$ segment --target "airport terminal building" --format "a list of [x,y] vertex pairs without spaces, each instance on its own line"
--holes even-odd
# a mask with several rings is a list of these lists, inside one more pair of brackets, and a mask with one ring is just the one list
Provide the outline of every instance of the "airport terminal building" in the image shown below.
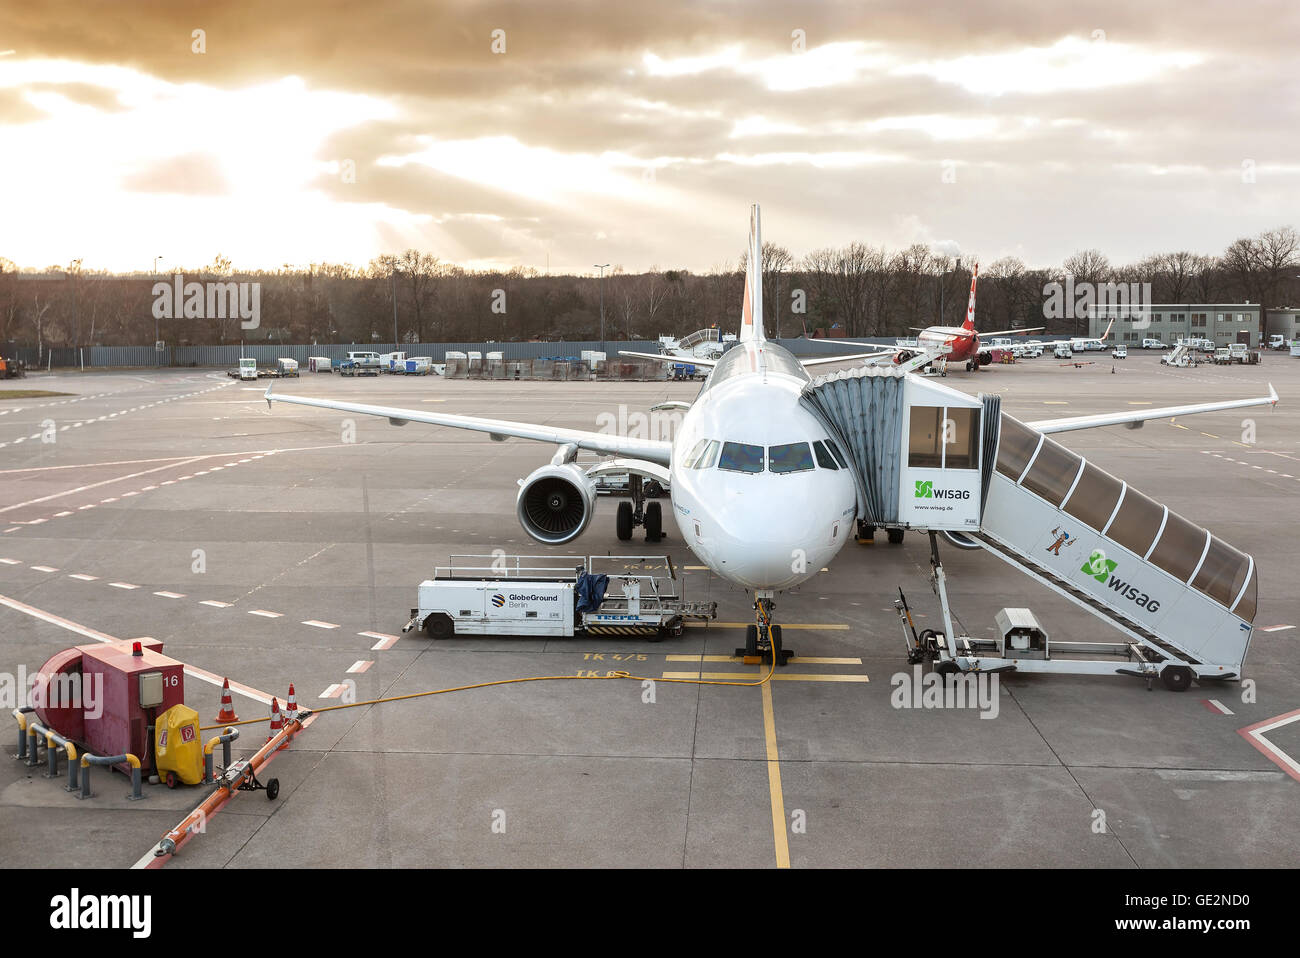
[[[1260,346],[1264,327],[1261,321],[1261,308],[1258,304],[1240,303],[1225,303],[1207,304],[1185,303],[1181,304],[1152,304],[1146,307],[1146,314],[1126,315],[1121,311],[1117,317],[1109,340],[1117,344],[1140,345],[1144,339],[1157,339],[1170,346],[1182,339],[1213,339],[1218,346],[1243,341],[1254,347]],[[1089,320],[1089,335],[1096,338],[1104,333],[1110,320],[1110,314],[1099,308]],[[1292,316],[1288,329],[1294,334],[1295,320]],[[1288,311],[1269,311],[1270,321],[1275,312]]]

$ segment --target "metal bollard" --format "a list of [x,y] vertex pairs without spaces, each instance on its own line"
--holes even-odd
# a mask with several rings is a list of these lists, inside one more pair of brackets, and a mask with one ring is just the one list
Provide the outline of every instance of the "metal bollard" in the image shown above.
[[28,755],[27,726],[27,715],[36,711],[32,707],[26,706],[19,708],[15,708],[12,713],[17,720],[18,728],[18,749],[15,757],[24,761]]
[[78,799],[87,799],[92,797],[90,782],[90,769],[91,765],[110,766],[126,762],[131,765],[132,793],[127,797],[133,801],[143,799],[142,788],[142,776],[139,758],[129,753],[108,757],[89,755],[83,755],[81,760],[82,774],[81,789]]
[[212,784],[214,780],[213,748],[219,743],[223,746],[223,768],[228,768],[231,764],[231,742],[239,737],[239,730],[228,726],[221,735],[212,738],[204,746],[204,776],[202,784]]
[[68,783],[65,789],[75,793],[78,789],[78,767],[76,746],[62,735],[37,723],[33,723],[28,727],[44,737],[47,751],[48,770],[46,777],[57,778],[59,753],[63,752],[68,757]]
[[27,748],[28,758],[27,763],[28,767],[35,767],[39,764],[38,749],[38,737],[34,728],[29,724],[27,731]]

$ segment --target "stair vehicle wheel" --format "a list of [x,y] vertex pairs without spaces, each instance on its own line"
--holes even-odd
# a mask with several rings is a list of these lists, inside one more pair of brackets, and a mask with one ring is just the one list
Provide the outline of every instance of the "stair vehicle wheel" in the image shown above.
[[644,522],[647,542],[658,542],[662,537],[662,513],[661,504],[657,501],[647,504],[645,508]]
[[631,502],[621,501],[618,506],[616,517],[616,528],[617,538],[621,541],[626,541],[631,539],[633,528],[633,508]]
[[432,639],[438,640],[450,638],[455,634],[454,624],[450,617],[443,613],[433,613],[425,620],[424,627],[427,636]]
[[888,542],[891,544],[899,544],[903,542],[904,536],[904,529],[889,528],[888,531]]
[[1172,691],[1179,692],[1186,691],[1191,685],[1194,674],[1192,670],[1185,666],[1166,666],[1161,673],[1161,679],[1166,688]]

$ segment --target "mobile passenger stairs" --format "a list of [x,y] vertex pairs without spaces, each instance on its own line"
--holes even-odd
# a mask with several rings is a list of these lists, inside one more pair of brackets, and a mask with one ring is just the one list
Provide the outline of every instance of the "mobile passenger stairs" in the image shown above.
[[[915,631],[904,595],[896,602],[912,662],[933,661],[938,672],[1021,672],[1132,675],[1183,692],[1195,681],[1239,680],[1255,617],[1258,574],[1252,558],[1039,432],[1000,411],[999,396],[972,397],[945,386],[884,367],[865,366],[820,377],[806,387],[801,401],[850,453],[859,496],[858,517],[863,526],[927,531],[931,547],[931,580],[941,608],[943,630]],[[984,550],[1098,618],[1121,634],[1113,641],[1055,642],[1027,609],[1007,608],[997,613],[998,639],[957,634],[939,553],[939,537],[959,549]]]
[[716,619],[716,602],[688,601],[681,595],[681,582],[669,556],[537,556],[496,554],[490,555],[454,555],[419,586],[418,603],[402,632],[422,628],[430,638],[441,639],[459,635],[532,635],[549,637],[570,636],[580,633],[595,635],[642,635],[652,640],[680,636],[687,621]]

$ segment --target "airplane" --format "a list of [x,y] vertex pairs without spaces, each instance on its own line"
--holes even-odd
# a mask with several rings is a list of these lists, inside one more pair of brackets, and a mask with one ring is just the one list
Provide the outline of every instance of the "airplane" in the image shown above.
[[[975,372],[992,361],[992,345],[987,341],[999,336],[1020,335],[1041,330],[1046,327],[1038,327],[993,331],[977,331],[974,323],[978,269],[978,261],[973,268],[965,320],[961,327],[935,326],[919,329],[915,346],[876,346],[881,352],[877,358],[891,357],[894,362],[902,364],[917,359],[909,368],[928,365],[941,357],[948,363],[964,362],[966,371]],[[1036,343],[1044,349],[1051,349],[1060,343],[1103,342],[1109,334],[1111,325],[1097,339],[1083,338]],[[867,346],[871,344],[836,339],[840,345]]]
[[[772,622],[774,596],[809,579],[830,562],[848,540],[857,510],[857,474],[822,422],[799,399],[811,382],[808,368],[854,359],[846,355],[801,360],[765,337],[762,322],[760,207],[753,205],[738,344],[714,360],[695,360],[712,368],[672,441],[629,437],[600,432],[309,397],[265,393],[265,400],[386,418],[396,427],[415,422],[487,433],[492,440],[529,439],[558,446],[552,459],[519,482],[515,513],[524,530],[538,542],[558,546],[579,537],[592,521],[597,501],[595,479],[603,474],[623,474],[657,481],[671,492],[672,514],[684,542],[713,573],[753,594],[756,623],[747,627],[745,652],[784,665],[780,626]],[[1026,424],[1046,434],[1123,423],[1135,428],[1146,420],[1277,402],[1270,387],[1271,397],[1050,420]],[[632,502],[620,502],[615,521],[619,540],[630,539],[634,525],[644,525],[648,541],[657,541],[663,530],[660,502],[645,503],[639,482],[631,485]],[[584,471],[574,460],[581,449],[616,457]],[[902,542],[903,529],[890,529],[889,542]],[[679,357],[625,353],[670,362]]]

